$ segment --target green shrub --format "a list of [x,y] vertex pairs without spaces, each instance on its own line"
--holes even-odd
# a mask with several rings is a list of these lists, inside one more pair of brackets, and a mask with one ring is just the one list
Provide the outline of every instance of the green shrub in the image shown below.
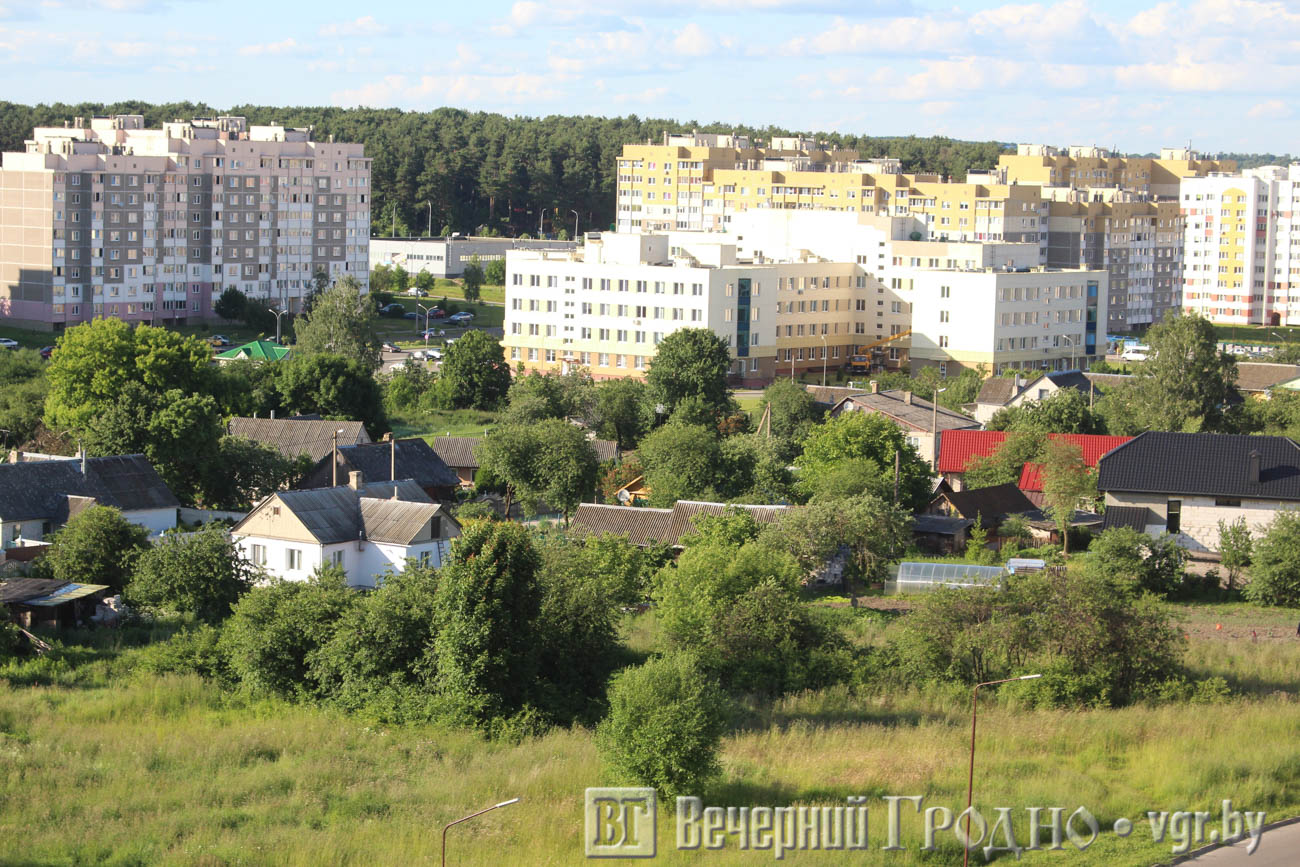
[[641,666],[624,670],[613,679],[609,692],[610,714],[597,729],[597,747],[613,778],[622,783],[638,783],[654,787],[666,797],[701,793],[701,788],[719,774],[718,751],[728,717],[727,700],[691,654],[676,653],[650,660]]
[[130,606],[156,615],[169,612],[192,616],[207,622],[217,622],[229,616],[233,606],[252,585],[254,571],[232,542],[223,527],[211,525],[193,534],[166,534],[140,556],[132,578],[125,591],[126,600]]
[[309,582],[289,582],[278,580],[255,588],[241,599],[222,631],[221,649],[229,656],[231,671],[241,684],[250,689],[295,698],[313,697],[319,694],[318,684],[309,672],[309,659],[315,651],[329,641],[344,612],[357,602],[358,594],[346,586],[341,570],[334,567],[318,570]]
[[1263,536],[1254,545],[1249,583],[1243,588],[1246,598],[1259,604],[1295,607],[1300,606],[1300,512],[1288,510],[1278,512]]
[[134,657],[137,670],[157,674],[192,674],[229,684],[233,677],[225,649],[221,643],[221,630],[209,624],[201,624],[195,627],[181,630],[167,640],[146,646]]

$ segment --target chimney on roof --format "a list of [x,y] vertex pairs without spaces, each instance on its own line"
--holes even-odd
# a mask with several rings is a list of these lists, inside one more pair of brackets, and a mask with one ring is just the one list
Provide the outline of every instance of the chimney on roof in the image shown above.
[[364,485],[364,479],[362,471],[350,471],[348,478],[348,487],[356,491],[360,491]]
[[908,405],[912,405],[913,401],[913,393],[910,391],[903,391],[903,400],[904,404]]
[[273,408],[270,412],[269,418],[273,420],[274,420],[276,416],[276,412]]
[[81,472],[84,478],[87,472],[87,454],[83,447],[79,452]]
[[869,383],[870,389],[870,394],[879,394],[879,382],[875,380],[871,380]]
[[1257,450],[1252,450],[1247,457],[1247,482],[1253,484],[1259,484],[1261,475],[1261,453]]

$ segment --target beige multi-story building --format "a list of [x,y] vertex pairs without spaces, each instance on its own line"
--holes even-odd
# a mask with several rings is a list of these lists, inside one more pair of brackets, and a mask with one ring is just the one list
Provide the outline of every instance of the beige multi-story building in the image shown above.
[[1188,179],[1183,182],[1180,203],[1185,234],[1182,305],[1185,310],[1224,324],[1288,325],[1300,322],[1300,163],[1286,167],[1268,166],[1237,174]]
[[1209,159],[1188,148],[1163,148],[1159,157],[1121,157],[1106,149],[1093,146],[1072,146],[1064,150],[1040,144],[1019,144],[1016,154],[1001,155],[996,172],[1003,183],[1028,184],[1046,187],[1117,188],[1158,198],[1176,199],[1183,178],[1207,176],[1212,173],[1236,172],[1236,161]]
[[371,168],[360,144],[313,141],[310,129],[247,125],[243,117],[175,121],[147,130],[140,115],[119,115],[36,129],[22,153],[4,153],[0,176],[0,315],[24,326],[57,330],[100,316],[147,322],[182,322],[212,317],[212,304],[227,286],[292,310],[309,291],[313,275],[322,271],[332,280],[348,274],[367,287]]
[[[813,256],[801,261],[771,262],[737,258],[735,245],[694,233],[664,234],[592,233],[583,249],[574,252],[510,251],[507,255],[507,304],[504,342],[509,363],[528,370],[561,371],[576,366],[587,367],[595,378],[644,376],[661,340],[680,328],[709,328],[728,342],[733,360],[732,374],[743,380],[763,383],[781,375],[841,367],[860,346],[906,330],[910,312],[897,296],[854,262],[829,262]],[[892,358],[894,366],[906,362],[906,350]]]

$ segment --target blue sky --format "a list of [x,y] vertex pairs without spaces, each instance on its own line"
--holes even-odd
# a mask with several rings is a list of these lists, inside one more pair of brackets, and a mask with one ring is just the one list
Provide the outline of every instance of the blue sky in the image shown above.
[[446,105],[516,114],[625,114],[875,134],[945,134],[963,138],[1103,145],[1140,152],[1189,142],[1202,151],[1299,151],[1292,95],[1300,91],[1300,0],[1066,0],[1038,3],[902,0],[605,0],[319,3],[172,0],[0,0],[0,92],[11,101],[203,100],[220,108],[241,103],[362,105],[424,109]]

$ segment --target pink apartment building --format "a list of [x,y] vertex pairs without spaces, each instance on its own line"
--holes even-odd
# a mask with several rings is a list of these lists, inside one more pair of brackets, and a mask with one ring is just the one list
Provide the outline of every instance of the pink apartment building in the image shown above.
[[211,318],[213,302],[227,286],[286,309],[297,309],[319,268],[333,280],[349,274],[367,286],[371,163],[360,144],[312,141],[311,129],[248,125],[242,116],[163,123],[161,129],[145,129],[142,115],[78,119],[62,127],[36,128],[23,153],[4,153],[0,167],[0,318],[22,327],[56,330],[97,317],[117,317],[128,321],[182,324]]

